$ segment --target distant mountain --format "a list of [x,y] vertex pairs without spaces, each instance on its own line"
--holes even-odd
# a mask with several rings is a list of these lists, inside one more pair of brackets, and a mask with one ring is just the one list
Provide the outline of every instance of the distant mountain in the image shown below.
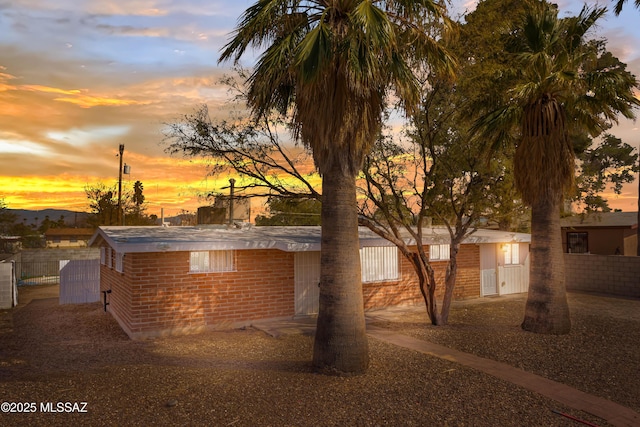
[[34,224],[39,225],[44,218],[48,216],[51,221],[56,221],[63,215],[66,224],[71,227],[78,225],[80,226],[86,223],[86,220],[89,214],[85,212],[81,212],[59,209],[28,210],[22,209],[7,209],[7,211],[16,215],[16,222],[26,222],[26,224]]

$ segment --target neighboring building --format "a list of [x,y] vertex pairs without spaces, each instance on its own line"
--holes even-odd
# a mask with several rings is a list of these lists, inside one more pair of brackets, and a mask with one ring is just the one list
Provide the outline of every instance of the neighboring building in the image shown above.
[[[251,211],[251,205],[250,198],[242,197],[235,197],[232,199],[227,196],[217,196],[213,206],[207,206],[199,207],[197,211],[197,224],[200,225],[226,224],[230,222],[238,222],[242,223],[250,221]],[[233,220],[230,221],[231,201],[233,199]]]
[[45,233],[46,248],[82,247],[86,247],[90,239],[94,233],[94,230],[90,228],[50,228]]
[[13,254],[18,252],[22,249],[21,236],[10,236],[0,235],[0,254],[8,254],[6,255]]
[[637,240],[638,216],[637,212],[608,212],[606,213],[594,213],[587,215],[580,215],[563,218],[561,224],[563,247],[565,253],[585,253],[603,255],[614,255],[637,256]]
[[[318,312],[318,287],[320,272],[320,227],[254,227],[233,228],[211,227],[100,227],[88,244],[101,250],[100,290],[105,293],[108,309],[130,337],[136,339],[168,334],[180,334],[215,328],[245,326],[259,320],[311,315]],[[464,241],[458,256],[458,274],[454,298],[458,299],[527,291],[530,235],[489,230],[479,230]],[[364,228],[360,228],[362,275],[365,309],[393,306],[423,304],[414,269],[392,244]],[[446,269],[449,251],[447,230],[440,228],[425,230],[423,244],[429,245],[429,255],[437,275],[442,278]]]

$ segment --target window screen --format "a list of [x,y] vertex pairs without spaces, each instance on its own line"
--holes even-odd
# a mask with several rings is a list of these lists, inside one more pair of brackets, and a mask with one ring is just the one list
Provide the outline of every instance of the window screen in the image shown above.
[[441,260],[450,260],[450,244],[440,244],[438,245],[430,245],[429,250],[429,259],[434,261]]
[[398,252],[396,247],[363,247],[360,251],[362,282],[366,283],[384,281],[391,281],[399,279],[399,265]]
[[222,250],[218,250],[214,251],[199,251],[190,253],[190,272],[220,272],[235,271],[234,255],[234,251]]

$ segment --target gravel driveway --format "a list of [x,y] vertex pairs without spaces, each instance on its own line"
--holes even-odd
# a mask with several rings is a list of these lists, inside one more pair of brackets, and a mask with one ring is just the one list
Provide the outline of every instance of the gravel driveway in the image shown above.
[[[0,425],[176,425],[257,426],[566,426],[579,425],[554,410],[604,427],[608,424],[594,416],[565,407],[552,400],[461,365],[370,339],[371,368],[365,376],[337,377],[315,374],[310,366],[313,338],[302,334],[285,335],[275,338],[253,328],[135,342],[130,341],[99,303],[60,307],[55,298],[35,299],[12,313],[4,313],[4,327],[0,329],[0,402],[13,402],[13,409],[32,413],[0,413]],[[523,332],[519,327],[526,296],[477,300],[454,304],[449,327],[429,326],[421,310],[408,310],[400,315],[379,318],[375,325],[515,366],[640,411],[640,301],[580,294],[569,294],[574,329],[568,336],[542,336]]]

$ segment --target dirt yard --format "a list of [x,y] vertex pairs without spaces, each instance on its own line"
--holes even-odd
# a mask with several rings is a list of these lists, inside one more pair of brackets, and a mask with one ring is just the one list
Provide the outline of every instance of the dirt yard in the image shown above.
[[[552,411],[558,411],[604,427],[608,424],[590,414],[564,407],[556,402],[480,372],[446,361],[370,339],[371,365],[367,374],[354,377],[332,377],[314,373],[310,365],[312,337],[299,334],[274,338],[252,328],[136,342],[129,340],[109,314],[104,313],[100,303],[60,307],[53,287],[36,287],[20,291],[21,306],[0,316],[0,402],[13,402],[11,408],[22,412],[0,413],[0,425],[198,425],[221,426],[518,426],[570,426],[578,424]],[[449,327],[428,326],[420,310],[411,310],[375,325],[509,364],[640,411],[640,301],[570,293],[573,330],[568,336],[541,336],[524,332],[519,328],[525,297],[492,298],[454,304]]]

